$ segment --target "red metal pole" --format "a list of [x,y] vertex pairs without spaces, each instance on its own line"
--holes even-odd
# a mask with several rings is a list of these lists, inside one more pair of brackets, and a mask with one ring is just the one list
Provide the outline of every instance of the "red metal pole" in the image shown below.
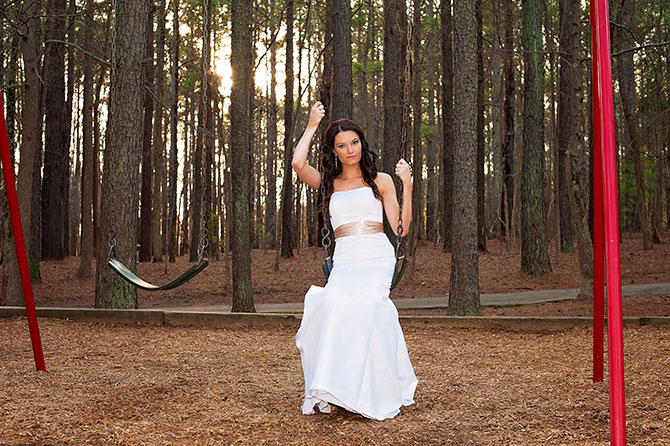
[[604,341],[604,234],[602,193],[602,162],[600,149],[601,145],[600,122],[600,110],[598,88],[598,54],[596,30],[595,3],[591,2],[590,9],[590,15],[592,31],[592,96],[593,118],[593,134],[592,138],[593,148],[593,249],[594,256],[593,279],[593,382],[602,382],[604,357],[603,347]]
[[12,227],[25,304],[36,368],[39,371],[46,371],[45,366],[34,301],[24,240],[14,179],[13,165],[10,153],[4,113],[4,107],[0,94],[0,107],[2,111],[0,115],[0,152]]
[[607,281],[608,347],[610,382],[610,391],[611,445],[626,445],[625,407],[625,391],[623,361],[623,342],[621,294],[618,208],[613,103],[608,4],[606,0],[596,0],[597,36],[599,67],[599,84],[601,119],[601,139],[605,233],[605,241]]

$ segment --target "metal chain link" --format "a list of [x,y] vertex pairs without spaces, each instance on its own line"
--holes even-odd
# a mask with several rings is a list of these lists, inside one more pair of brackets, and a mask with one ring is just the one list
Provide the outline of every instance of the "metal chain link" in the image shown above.
[[112,254],[117,243],[116,238],[115,238],[117,233],[115,229],[111,229],[108,233],[109,242],[108,243],[109,248],[108,255],[108,259],[112,257]]
[[200,233],[200,247],[199,260],[202,260],[205,256],[205,251],[206,249],[209,245],[209,232],[205,224],[203,228]]
[[321,200],[323,220],[323,225],[321,229],[322,243],[323,248],[324,246],[324,259],[328,257],[329,249],[331,245],[330,232],[325,216],[325,211],[324,207],[325,199],[326,194],[325,187],[322,180],[320,188]]
[[[403,91],[402,115],[401,138],[401,157],[404,159],[407,155],[407,140],[408,126],[409,104],[409,84],[411,77],[411,41],[413,34],[413,28],[412,23],[408,20],[408,28],[406,46],[406,51],[405,70],[404,77],[405,81]],[[403,237],[402,206],[403,202],[402,181],[401,184],[401,193],[399,199],[399,214],[397,228],[396,257],[400,250]]]

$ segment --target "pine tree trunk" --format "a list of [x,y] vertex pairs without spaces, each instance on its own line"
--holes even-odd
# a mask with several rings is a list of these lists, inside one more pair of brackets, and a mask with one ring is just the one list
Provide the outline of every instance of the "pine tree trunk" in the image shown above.
[[333,40],[331,44],[333,48],[333,82],[332,111],[331,120],[343,118],[352,118],[353,104],[352,56],[351,45],[351,4],[350,0],[326,0],[333,2]]
[[[492,98],[493,104],[491,113],[493,122],[492,135],[492,140],[493,164],[490,179],[490,192],[488,195],[488,219],[490,231],[494,234],[499,234],[501,226],[500,221],[501,217],[502,189],[502,117],[503,103],[502,58],[502,47],[499,33],[494,33],[494,37],[492,61]],[[501,14],[499,1],[493,1],[495,28],[501,29]]]
[[286,4],[287,12],[286,53],[286,95],[284,105],[284,177],[282,188],[281,209],[282,214],[281,247],[281,257],[288,258],[293,256],[292,247],[293,232],[292,228],[293,186],[293,175],[290,163],[292,150],[293,118],[293,108],[294,104],[293,95],[293,25],[294,5],[293,0],[288,0]]
[[[270,50],[270,87],[267,117],[267,149],[266,170],[265,174],[267,183],[267,192],[266,199],[265,220],[264,225],[265,229],[266,249],[275,249],[275,239],[277,212],[276,194],[277,194],[276,180],[277,126],[277,113],[278,109],[276,95],[276,64],[277,42],[272,42]],[[271,4],[272,24],[270,30],[270,34],[274,35],[276,29],[280,24],[275,16],[275,2],[272,0]]]
[[421,139],[421,98],[422,75],[421,62],[421,0],[413,0],[413,14],[412,51],[412,71],[411,75],[412,89],[412,141],[413,155],[412,160],[413,172],[412,207],[413,213],[408,242],[408,248],[410,259],[408,275],[410,279],[414,280],[416,264],[416,252],[419,239],[421,234],[423,209],[422,203],[423,189],[422,185],[423,165],[423,157]]
[[522,34],[524,53],[524,100],[523,153],[521,187],[521,235],[522,239],[521,262],[522,271],[538,276],[551,272],[545,228],[544,199],[543,195],[544,181],[544,84],[543,51],[541,27],[542,11],[540,0],[522,0],[523,18]]
[[475,5],[477,29],[477,117],[476,121],[477,135],[477,158],[476,162],[477,170],[477,223],[478,249],[482,251],[486,251],[487,243],[485,208],[485,198],[484,165],[485,150],[484,131],[484,113],[485,109],[484,98],[484,73],[483,48],[482,0],[476,0]]
[[[409,81],[405,73],[407,46],[407,18],[404,0],[384,0],[383,4],[384,12],[384,39],[383,62],[384,66],[383,79],[383,98],[384,120],[382,155],[382,171],[389,173],[394,172],[396,164],[401,157],[406,157],[408,153],[408,140],[407,136],[409,131],[407,119],[409,112],[409,104],[404,101],[409,101],[409,97],[405,97],[406,85]],[[385,222],[385,233],[391,238],[395,238],[394,233],[389,224],[395,225],[396,222]],[[397,176],[393,175],[396,191],[400,198],[401,190],[401,184]]]
[[[92,219],[94,162],[93,129],[93,96],[94,92],[93,85],[93,58],[87,54],[84,61],[84,81],[82,121],[83,151],[82,204],[82,229],[80,262],[76,277],[87,278],[92,276],[91,261],[93,254],[93,223]],[[93,0],[87,0],[85,14],[84,46],[88,46],[93,40],[94,17]]]
[[[653,230],[646,199],[646,188],[641,157],[643,146],[639,129],[638,119],[636,110],[637,102],[635,71],[633,52],[628,52],[618,57],[615,64],[624,115],[624,130],[627,136],[626,140],[629,141],[635,177],[637,211],[639,215],[643,239],[643,250],[653,250]],[[627,2],[622,2],[622,25],[633,30],[635,26],[634,19],[634,5]],[[622,32],[617,30],[613,32],[613,46],[619,49],[630,46],[625,44]]]
[[454,162],[459,168],[454,170],[453,230],[453,247],[451,269],[451,281],[448,310],[449,315],[467,315],[480,313],[478,252],[477,219],[477,138],[476,130],[477,112],[477,34],[475,4],[469,0],[454,0],[454,46],[457,50],[454,59],[454,115],[458,116],[454,128],[454,146],[458,148],[455,154]]
[[[64,150],[66,154],[64,171],[62,178],[64,207],[63,212],[63,250],[65,256],[73,255],[70,250],[71,245],[70,240],[70,194],[70,180],[71,176],[70,169],[70,154],[72,123],[72,119],[74,100],[74,86],[78,81],[75,76],[75,72],[74,68],[77,63],[73,46],[67,45],[67,93],[62,127],[64,146]],[[70,0],[67,16],[67,20],[66,29],[67,33],[65,39],[72,41],[76,41],[74,18],[76,11],[75,0]],[[77,164],[76,158],[73,164]],[[76,190],[73,194],[76,196]],[[76,202],[80,201],[76,198]]]
[[442,192],[442,205],[441,212],[443,248],[444,252],[451,252],[453,248],[452,240],[453,216],[454,165],[454,139],[453,82],[454,73],[453,68],[453,49],[451,0],[441,0],[441,10],[442,32],[441,38],[442,54],[442,94],[443,98],[442,111],[443,132],[442,136],[443,144],[442,169],[444,185]]
[[559,48],[560,54],[558,122],[558,181],[561,248],[562,252],[573,252],[573,232],[570,199],[570,174],[568,160],[568,150],[576,145],[575,128],[578,124],[578,116],[579,110],[575,90],[575,86],[578,81],[577,55],[580,43],[579,24],[579,4],[569,0],[560,0],[559,5]]
[[[65,47],[62,43],[50,42],[45,45],[44,73],[46,114],[45,119],[45,146],[42,191],[42,259],[59,260],[65,258],[65,232],[66,192],[65,179],[67,175],[69,154],[67,150],[64,131],[66,118],[64,57]],[[65,0],[49,0],[47,3],[46,40],[65,41],[65,28],[66,4]]]
[[[39,210],[41,202],[40,186],[41,180],[41,121],[42,121],[40,68],[40,21],[41,9],[39,0],[27,0],[24,4],[24,11],[26,19],[27,32],[21,39],[21,48],[23,55],[24,83],[24,101],[22,109],[22,124],[23,132],[20,150],[20,159],[17,192],[22,224],[26,237],[28,256],[31,273],[31,280],[35,283],[40,282],[39,255],[40,237],[33,237],[33,225],[40,229],[41,218]],[[33,207],[33,203],[36,199],[37,212]]]
[[[144,93],[144,115],[143,138],[143,147],[141,169],[141,193],[139,245],[140,243],[139,258],[141,262],[151,260],[151,251],[152,245],[151,241],[152,193],[153,161],[152,152],[152,123],[154,110],[152,93],[147,89]],[[152,6],[149,13],[149,18],[147,22],[146,37],[147,53],[144,60],[144,64],[145,76],[148,84],[154,84],[153,55],[153,43],[154,39],[153,22],[155,8]],[[157,110],[161,107],[157,103]]]
[[240,0],[232,0],[232,46],[231,65],[233,73],[233,84],[239,86],[231,92],[231,162],[233,235],[232,240],[233,264],[233,295],[232,312],[255,312],[251,276],[250,234],[249,179],[251,168],[247,151],[249,146],[249,128],[251,124],[249,112],[249,85],[247,81],[251,75],[253,60],[250,60],[251,48],[251,3]]
[[[117,0],[114,23],[116,40],[113,52],[108,131],[108,146],[104,153],[103,181],[101,199],[100,231],[97,249],[97,265],[104,265],[107,255],[107,234],[112,228],[116,230],[116,257],[132,270],[136,270],[136,230],[138,223],[138,198],[139,192],[137,182],[141,157],[142,131],[142,106],[145,79],[143,75],[142,64],[146,49],[145,33],[149,10],[149,1]],[[136,289],[118,276],[110,268],[98,267],[96,273],[96,290],[95,307],[100,308],[138,308]]]
[[[178,165],[177,154],[178,124],[178,85],[179,44],[180,40],[179,29],[179,2],[174,1],[172,13],[173,21],[173,45],[171,50],[170,83],[171,106],[170,125],[170,141],[169,172],[168,193],[169,197],[168,206],[169,214],[168,218],[169,222],[168,249],[169,261],[174,263],[176,259],[177,243],[177,221],[178,217],[177,208],[177,169]],[[186,182],[183,183],[184,193],[184,203],[188,194],[185,193],[187,186]]]
[[[425,232],[427,241],[435,242],[437,237],[437,212],[438,204],[437,199],[438,193],[439,173],[437,169],[438,155],[439,148],[437,142],[437,132],[435,112],[435,100],[436,84],[435,79],[436,71],[434,42],[435,34],[425,37],[428,41],[427,46],[427,65],[426,70],[428,85],[427,110],[428,116],[428,124],[434,131],[427,136],[426,160],[427,168],[427,192],[425,198],[426,213]],[[434,20],[434,12],[432,2],[430,0],[428,11],[428,20]]]
[[515,82],[513,60],[514,43],[513,38],[513,15],[512,8],[514,4],[514,0],[504,1],[504,25],[505,29],[504,42],[504,56],[503,60],[504,70],[504,86],[505,90],[503,114],[504,130],[502,153],[503,153],[503,199],[501,203],[501,218],[503,225],[503,232],[508,240],[514,236],[512,231],[515,189],[515,183],[514,179],[516,174],[514,170],[515,146]]

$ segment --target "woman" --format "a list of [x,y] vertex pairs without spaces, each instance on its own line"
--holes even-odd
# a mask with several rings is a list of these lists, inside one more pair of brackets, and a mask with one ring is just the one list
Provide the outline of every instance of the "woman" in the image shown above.
[[[318,101],[311,109],[308,125],[295,150],[292,166],[302,180],[316,190],[325,189],[323,208],[334,229],[336,239],[332,271],[325,287],[312,286],[306,294],[302,323],[295,339],[301,353],[305,384],[305,398],[302,410],[304,414],[312,414],[316,405],[321,413],[329,413],[332,405],[378,420],[394,417],[402,406],[412,404],[417,381],[407,351],[396,308],[388,297],[395,263],[394,249],[383,231],[383,210],[394,231],[398,222],[399,208],[392,176],[375,170],[376,155],[370,151],[361,128],[354,121],[343,119],[331,123],[325,134],[321,150],[323,174],[306,163],[310,142],[326,111]],[[405,235],[411,220],[411,203],[412,185],[409,165],[402,158],[396,165],[395,172],[403,182],[403,202],[402,217]]]

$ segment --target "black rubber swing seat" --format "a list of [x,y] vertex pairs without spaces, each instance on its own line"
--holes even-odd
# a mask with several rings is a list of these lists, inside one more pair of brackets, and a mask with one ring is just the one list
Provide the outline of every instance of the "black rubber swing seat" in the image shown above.
[[187,282],[198,274],[208,266],[208,260],[204,258],[200,259],[182,274],[173,280],[161,286],[154,285],[147,282],[140,278],[122,263],[114,257],[108,259],[108,265],[122,278],[138,288],[149,291],[157,291],[174,289]]

